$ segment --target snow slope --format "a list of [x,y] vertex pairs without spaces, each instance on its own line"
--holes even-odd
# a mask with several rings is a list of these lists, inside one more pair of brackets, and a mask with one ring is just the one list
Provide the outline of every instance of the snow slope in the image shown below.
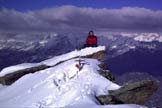
[[106,47],[104,46],[99,46],[95,48],[93,48],[91,47],[82,49],[80,50],[76,50],[66,54],[64,54],[60,56],[56,56],[50,59],[46,60],[42,62],[40,63],[42,63],[49,66],[53,66],[58,63],[62,61],[65,61],[70,59],[73,58],[81,56],[91,55],[91,54],[101,51],[105,51],[106,49]]
[[47,60],[43,61],[39,63],[24,63],[17,65],[13,66],[9,66],[9,67],[3,69],[0,73],[0,77],[5,76],[7,74],[20,70],[28,68],[37,66],[42,65],[53,66],[60,62],[68,60],[74,58],[81,56],[83,56],[90,55],[99,51],[105,51],[106,49],[106,47],[104,46],[99,46],[96,48],[91,48],[93,47],[85,48],[80,50],[76,50],[59,56],[56,56]]
[[[113,90],[118,89],[121,87],[120,86],[108,80],[100,75],[97,70],[99,70],[98,64],[100,64],[100,62],[94,59],[82,59],[84,63],[82,64],[82,68],[80,71],[76,66],[77,63],[78,65],[78,58],[74,58],[74,59],[69,60],[53,67],[43,70],[33,74],[28,74],[21,78],[13,84],[0,90],[0,107],[3,108],[8,108],[10,107],[15,108],[22,107],[43,108],[70,107],[80,108],[92,106],[90,107],[117,108],[145,108],[145,107],[137,105],[109,105],[101,106],[97,100],[96,100],[95,96],[99,95],[108,94],[108,90]],[[51,59],[41,62],[49,65],[53,65],[52,62],[54,63],[61,60],[68,58],[68,59],[72,57],[71,53],[64,55],[66,57],[62,58],[62,57],[63,55]],[[88,53],[92,53],[96,51],[100,51],[97,49],[103,50],[101,46],[97,48],[89,48],[82,50],[80,54],[83,55],[87,55]]]
[[155,33],[142,33],[140,34],[134,38],[134,40],[144,42],[150,42],[155,41],[162,42],[162,36],[159,35],[161,34]]

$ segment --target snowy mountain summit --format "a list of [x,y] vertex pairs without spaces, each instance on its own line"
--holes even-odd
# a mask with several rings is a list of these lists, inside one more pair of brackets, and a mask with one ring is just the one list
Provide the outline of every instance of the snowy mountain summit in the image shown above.
[[93,107],[93,108],[97,107],[104,108],[148,108],[143,106],[133,104],[103,105],[96,99],[97,96],[102,95],[108,95],[110,90],[117,90],[123,87],[107,79],[99,74],[100,67],[98,66],[102,63],[100,61],[93,58],[99,57],[100,58],[98,52],[103,52],[107,49],[103,45],[95,48],[87,48],[80,50],[76,50],[69,53],[54,57],[50,59],[34,64],[22,64],[5,68],[0,73],[1,78],[2,78],[10,74],[10,75],[16,71],[19,71],[23,69],[28,69],[35,66],[45,65],[49,67],[44,69],[36,72],[27,74],[23,76],[16,81],[12,84],[7,86],[0,86],[0,108],[7,108],[12,107],[16,108],[21,107],[44,108],[74,107],[75,108]]

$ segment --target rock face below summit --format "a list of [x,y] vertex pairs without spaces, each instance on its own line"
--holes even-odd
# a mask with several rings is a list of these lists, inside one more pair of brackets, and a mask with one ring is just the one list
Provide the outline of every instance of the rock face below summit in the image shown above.
[[115,77],[106,67],[104,63],[100,63],[102,64],[99,64],[100,69],[98,70],[99,74],[106,78],[107,79],[115,83],[116,83]]
[[158,89],[158,85],[157,82],[150,80],[145,80],[137,82],[133,83],[130,83],[126,85],[125,85],[119,89],[114,91],[109,91],[109,95],[105,95],[99,96],[97,98],[101,104],[144,104],[154,92]]
[[43,70],[50,67],[51,66],[42,65],[37,66],[33,67],[20,70],[16,71],[12,73],[6,74],[5,76],[1,77],[0,78],[0,84],[5,85],[10,85],[16,81],[23,76],[30,73],[34,73],[38,71]]
[[104,58],[105,52],[106,51],[101,51],[97,52],[93,54],[81,57],[84,58],[90,58],[94,59],[101,60]]

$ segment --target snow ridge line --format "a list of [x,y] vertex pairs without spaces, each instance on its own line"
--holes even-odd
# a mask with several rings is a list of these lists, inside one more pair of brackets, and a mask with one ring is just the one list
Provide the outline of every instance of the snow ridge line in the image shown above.
[[[101,47],[101,50],[94,52],[91,53],[93,54],[82,55],[78,54],[77,56],[72,57],[68,59],[64,59],[54,63],[53,65],[49,65],[48,66],[47,61],[43,61],[41,64],[34,67],[32,67],[20,70],[15,71],[11,73],[9,73],[1,77],[0,78],[0,84],[5,85],[10,85],[16,81],[23,76],[27,74],[32,73],[38,72],[42,70],[57,66],[58,65],[64,62],[77,58],[86,58],[101,59],[103,57],[105,49],[105,47],[102,47],[100,45],[99,49]],[[82,49],[82,52],[84,52],[87,50],[84,51],[84,49]],[[87,49],[89,48],[84,48]],[[79,51],[78,52],[79,54]]]

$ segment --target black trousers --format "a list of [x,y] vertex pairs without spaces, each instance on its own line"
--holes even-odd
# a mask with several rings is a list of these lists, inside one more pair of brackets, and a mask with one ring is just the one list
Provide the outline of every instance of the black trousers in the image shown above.
[[97,47],[99,45],[95,44],[86,44],[85,43],[84,48],[87,47]]

